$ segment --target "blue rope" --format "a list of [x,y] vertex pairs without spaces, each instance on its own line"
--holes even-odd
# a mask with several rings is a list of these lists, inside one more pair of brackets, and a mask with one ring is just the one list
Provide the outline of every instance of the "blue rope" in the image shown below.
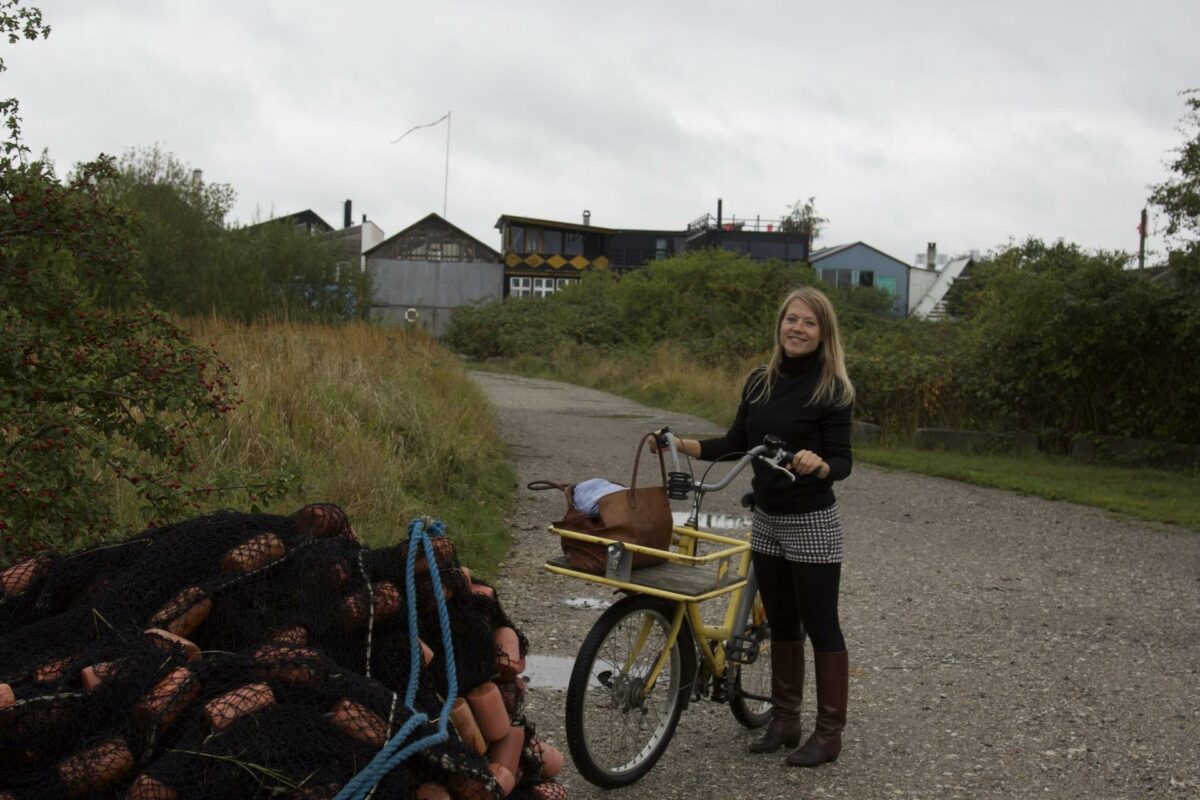
[[[449,714],[459,692],[449,616],[441,586],[436,557],[430,537],[442,537],[446,526],[439,520],[431,520],[428,525],[421,519],[415,519],[409,525],[409,544],[405,571],[410,645],[410,672],[405,697],[405,706],[413,714],[366,766],[345,785],[333,800],[365,800],[383,778],[412,755],[448,740]],[[413,707],[415,700],[421,663],[416,595],[415,566],[418,547],[423,547],[434,591],[440,629],[445,653],[447,677],[447,695],[437,722],[437,732],[403,746],[414,729],[428,721],[428,716]]]

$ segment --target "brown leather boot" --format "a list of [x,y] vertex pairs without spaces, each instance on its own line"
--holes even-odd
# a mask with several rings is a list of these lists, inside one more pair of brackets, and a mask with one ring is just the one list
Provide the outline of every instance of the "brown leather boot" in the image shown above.
[[804,640],[792,642],[771,641],[771,682],[772,716],[764,734],[749,745],[750,753],[767,753],[774,752],[783,746],[794,747],[799,743],[801,735],[800,715],[804,678]]
[[848,696],[848,653],[844,650],[837,652],[814,652],[814,670],[816,682],[818,714],[813,733],[802,746],[787,757],[786,764],[793,766],[814,767],[836,760],[841,750],[841,735],[845,724]]

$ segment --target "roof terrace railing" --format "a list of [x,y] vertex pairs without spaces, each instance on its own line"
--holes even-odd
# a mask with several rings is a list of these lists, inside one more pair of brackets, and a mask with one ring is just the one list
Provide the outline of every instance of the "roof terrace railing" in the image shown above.
[[727,218],[722,218],[719,225],[716,217],[707,213],[691,221],[687,227],[688,234],[696,234],[711,230],[764,232],[769,233],[793,233],[800,232],[793,220],[786,218],[763,218],[757,215],[752,218],[737,218],[734,214]]

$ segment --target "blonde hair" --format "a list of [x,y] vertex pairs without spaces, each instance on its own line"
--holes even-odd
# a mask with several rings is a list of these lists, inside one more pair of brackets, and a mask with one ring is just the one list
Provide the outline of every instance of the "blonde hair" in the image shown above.
[[812,311],[819,325],[821,340],[821,370],[817,386],[809,404],[843,407],[853,404],[855,391],[846,371],[843,348],[838,327],[836,312],[828,297],[817,288],[806,286],[794,291],[787,296],[781,305],[775,321],[773,351],[769,363],[757,367],[751,375],[748,393],[752,403],[763,403],[770,395],[778,378],[784,355],[779,333],[782,322],[789,306],[796,300],[804,302]]

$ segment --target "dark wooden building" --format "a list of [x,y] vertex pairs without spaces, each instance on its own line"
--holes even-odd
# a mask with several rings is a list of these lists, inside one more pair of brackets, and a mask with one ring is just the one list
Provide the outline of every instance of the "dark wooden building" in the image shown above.
[[787,261],[804,261],[808,260],[811,238],[807,232],[786,231],[779,220],[725,220],[705,214],[683,230],[617,229],[590,225],[590,213],[585,211],[582,222],[576,223],[502,214],[495,226],[500,232],[504,269],[504,295],[508,297],[547,296],[578,280],[586,270],[595,269],[623,272],[644,267],[647,263],[691,250],[714,247],[744,254],[755,260],[774,258]]

